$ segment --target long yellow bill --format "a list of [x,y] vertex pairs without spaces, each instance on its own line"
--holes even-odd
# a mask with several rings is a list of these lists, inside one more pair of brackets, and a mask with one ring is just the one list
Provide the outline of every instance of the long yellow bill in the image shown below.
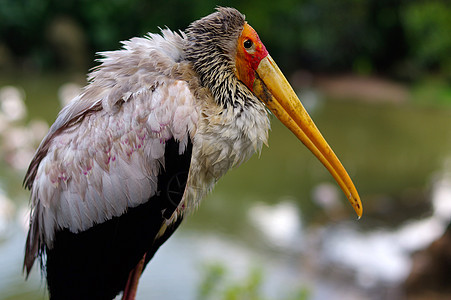
[[257,75],[253,87],[254,92],[283,124],[291,130],[302,142],[321,162],[329,171],[343,191],[360,219],[363,212],[363,208],[357,191],[353,183],[345,169],[312,120],[283,74],[269,54],[262,59],[256,71]]

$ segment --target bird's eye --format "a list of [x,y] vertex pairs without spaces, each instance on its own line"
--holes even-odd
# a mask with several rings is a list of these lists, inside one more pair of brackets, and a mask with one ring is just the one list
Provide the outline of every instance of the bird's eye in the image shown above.
[[244,44],[243,44],[246,49],[251,49],[252,45],[253,47],[253,43],[250,39],[246,39],[244,42]]

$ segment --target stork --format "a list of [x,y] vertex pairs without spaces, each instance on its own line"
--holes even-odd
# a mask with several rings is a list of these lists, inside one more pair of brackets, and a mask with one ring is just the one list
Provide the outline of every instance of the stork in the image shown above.
[[160,34],[149,34],[143,38],[133,38],[124,42],[121,50],[102,53],[99,66],[90,72],[88,86],[61,111],[37,150],[24,179],[24,185],[31,190],[31,217],[25,249],[24,270],[28,276],[37,257],[45,273],[50,299],[111,299],[123,291],[123,299],[134,299],[140,275],[157,250],[179,226],[184,216],[198,206],[201,200],[228,170],[246,161],[267,142],[269,128],[268,109],[303,142],[332,174],[360,218],[362,211],[360,198],[348,174],[313,122],[256,33],[240,12],[232,8],[218,8],[215,12],[191,24],[184,33],[163,29]]

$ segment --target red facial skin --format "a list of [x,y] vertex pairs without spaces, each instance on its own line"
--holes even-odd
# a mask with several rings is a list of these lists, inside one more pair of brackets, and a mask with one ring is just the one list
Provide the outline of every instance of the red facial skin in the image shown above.
[[[268,52],[259,37],[255,30],[249,25],[245,23],[242,33],[238,40],[237,52],[236,59],[236,74],[237,78],[241,81],[252,91],[255,78],[255,73],[262,59],[268,55]],[[251,43],[251,47],[245,47],[250,45],[249,40]]]

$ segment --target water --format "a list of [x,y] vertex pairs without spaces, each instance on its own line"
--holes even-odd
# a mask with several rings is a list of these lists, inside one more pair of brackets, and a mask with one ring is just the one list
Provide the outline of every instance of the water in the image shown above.
[[[263,292],[269,299],[280,299],[292,291],[307,288],[311,299],[397,299],[402,296],[400,285],[409,273],[411,265],[410,253],[426,246],[443,232],[450,219],[451,153],[451,110],[412,106],[408,104],[382,105],[354,102],[317,101],[309,110],[317,125],[345,166],[359,191],[364,205],[364,216],[359,221],[332,178],[322,166],[286,128],[274,119],[268,147],[245,164],[231,171],[223,178],[194,215],[187,217],[180,230],[162,247],[146,270],[141,280],[138,299],[197,299],[208,263],[221,263],[229,270],[226,281],[239,283],[257,265],[263,275]],[[1,107],[0,122],[1,147],[0,194],[0,299],[46,299],[45,285],[36,266],[27,282],[21,273],[23,249],[25,239],[28,194],[21,186],[24,170],[41,138],[59,110],[58,94],[70,93],[78,87],[64,83],[83,80],[61,77],[32,78],[0,80],[0,89],[8,84],[16,88],[16,98],[24,98],[27,110],[12,102]]]

